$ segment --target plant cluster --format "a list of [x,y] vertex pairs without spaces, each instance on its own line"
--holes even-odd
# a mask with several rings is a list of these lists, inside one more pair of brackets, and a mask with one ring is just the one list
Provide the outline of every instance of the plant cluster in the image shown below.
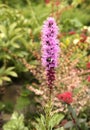
[[[89,123],[90,123],[89,115],[90,111],[89,109],[90,107],[90,58],[90,28],[89,17],[90,19],[89,10],[89,1],[85,2],[82,0],[66,0],[68,1],[58,0],[54,1],[48,0],[32,1],[34,0],[23,0],[19,2],[14,0],[12,2],[8,0],[3,0],[5,1],[0,1],[0,101],[0,111],[3,116],[2,117],[4,120],[4,114],[9,114],[16,110],[20,113],[24,114],[24,116],[19,114],[15,112],[9,120],[3,126],[3,122],[0,126],[5,130],[26,130],[30,129],[37,130],[68,130],[66,129],[75,130],[81,130],[83,129],[88,130],[90,127]],[[11,91],[9,86],[17,83],[21,86],[13,88],[12,85],[13,91],[18,94],[15,98],[15,105],[6,99],[6,103],[4,97],[7,94],[7,88]],[[48,16],[48,19],[44,23],[42,28],[42,23]],[[0,124],[3,120],[0,118]],[[25,123],[24,121],[24,117],[25,115]],[[13,90],[16,89],[16,91]],[[11,101],[14,102],[14,100]]]

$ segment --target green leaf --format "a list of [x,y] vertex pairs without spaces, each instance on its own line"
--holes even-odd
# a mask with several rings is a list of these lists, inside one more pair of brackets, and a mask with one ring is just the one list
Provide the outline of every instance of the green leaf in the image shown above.
[[15,22],[11,24],[10,27],[9,33],[12,34],[13,30],[15,30],[15,29],[17,25],[17,23]]
[[3,66],[4,67],[0,68],[0,75],[5,71],[5,67]]
[[18,57],[22,57],[23,59],[23,57],[28,55],[28,53],[24,51],[19,52],[21,51],[15,53]]
[[64,128],[70,128],[74,126],[74,123],[72,121],[68,121],[64,126]]
[[3,52],[1,53],[0,54],[0,59],[3,59],[1,60],[5,59],[10,60],[11,58],[12,57],[8,54]]
[[0,103],[0,112],[5,106],[5,104],[1,102]]
[[41,120],[40,125],[41,125],[41,129],[43,130],[47,129],[45,127],[45,118],[42,114],[41,116]]
[[17,112],[14,112],[12,115],[11,119],[17,119],[19,116]]
[[5,81],[11,81],[11,79],[9,77],[5,76],[1,78]]
[[72,115],[76,122],[77,123],[75,124],[79,126],[79,122],[77,117],[76,112],[72,107],[71,105],[67,105],[68,110]]
[[6,34],[6,30],[5,26],[1,25],[0,26],[0,31],[4,33],[5,34]]
[[24,126],[24,116],[22,114],[20,115],[16,112],[15,111],[12,115],[12,116],[10,120],[11,121],[8,121],[5,125],[4,123],[3,130],[28,130],[28,128]]
[[60,122],[64,117],[64,115],[60,113],[61,114],[57,113],[53,115],[49,122],[49,126],[51,129],[60,123]]
[[6,72],[8,72],[14,69],[16,67],[8,67],[6,70]]
[[14,48],[20,48],[20,45],[16,43],[11,41],[13,45]]
[[46,122],[45,118],[42,114],[39,119],[38,117],[37,120],[36,118],[37,123],[35,123],[35,126],[36,130],[46,130],[46,126],[45,122]]
[[17,73],[13,71],[11,71],[7,74],[14,77],[18,77]]
[[30,103],[30,101],[28,97],[26,97],[20,96],[17,100],[17,102],[15,108],[18,110],[22,110],[27,107]]
[[77,5],[82,3],[84,1],[82,0],[73,0],[72,5],[74,5],[76,8]]
[[82,27],[82,23],[77,19],[75,18],[70,21],[72,25],[73,25],[78,28],[78,27]]
[[21,96],[26,97],[30,95],[30,91],[28,89],[24,89],[21,94]]
[[11,43],[15,42],[16,40],[21,38],[22,36],[23,38],[23,34],[18,34],[20,35],[16,35],[12,37],[11,38]]
[[64,128],[62,127],[58,128],[54,130],[64,130]]
[[3,80],[1,78],[0,80],[0,85],[4,84],[3,83]]

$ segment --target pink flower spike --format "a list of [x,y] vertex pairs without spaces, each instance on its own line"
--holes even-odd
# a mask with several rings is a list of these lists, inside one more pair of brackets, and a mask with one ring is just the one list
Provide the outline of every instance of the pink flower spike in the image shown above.
[[46,71],[47,80],[48,86],[51,90],[52,89],[54,80],[55,80],[55,68],[56,68],[58,64],[59,50],[59,44],[58,46],[59,42],[57,38],[58,33],[58,29],[59,31],[57,24],[56,26],[56,22],[54,18],[50,17],[49,18],[48,17],[44,23],[42,30],[42,38],[41,36],[42,41],[41,42],[42,46],[41,50],[42,54],[42,59],[41,57],[42,63],[42,64],[44,67]]

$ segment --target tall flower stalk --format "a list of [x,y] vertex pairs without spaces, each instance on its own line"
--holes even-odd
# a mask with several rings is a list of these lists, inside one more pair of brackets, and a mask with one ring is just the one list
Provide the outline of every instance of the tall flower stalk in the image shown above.
[[49,100],[45,108],[46,120],[46,130],[49,130],[49,122],[51,117],[52,103],[51,99],[52,91],[54,86],[55,76],[55,68],[56,68],[58,63],[59,47],[58,43],[59,43],[58,39],[57,38],[58,32],[58,28],[54,19],[55,18],[49,17],[44,23],[42,30],[42,47],[41,52],[42,50],[42,64],[45,68],[46,71],[47,83],[49,90]]
[[58,28],[54,19],[55,18],[49,17],[44,23],[42,31],[42,64],[45,68],[46,70],[46,74],[48,87],[50,90],[50,94],[52,90],[54,85],[55,75],[55,69],[57,66],[58,58],[59,50],[59,46],[58,44],[59,42],[57,38],[58,32]]

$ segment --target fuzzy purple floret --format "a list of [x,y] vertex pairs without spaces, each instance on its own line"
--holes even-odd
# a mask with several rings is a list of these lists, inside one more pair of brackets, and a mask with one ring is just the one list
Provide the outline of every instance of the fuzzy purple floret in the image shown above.
[[51,86],[53,82],[55,79],[55,73],[54,69],[57,67],[57,63],[59,52],[59,46],[58,44],[59,42],[57,38],[58,32],[58,28],[54,19],[55,18],[49,17],[44,23],[42,31],[42,64],[45,68],[47,72],[48,85]]

